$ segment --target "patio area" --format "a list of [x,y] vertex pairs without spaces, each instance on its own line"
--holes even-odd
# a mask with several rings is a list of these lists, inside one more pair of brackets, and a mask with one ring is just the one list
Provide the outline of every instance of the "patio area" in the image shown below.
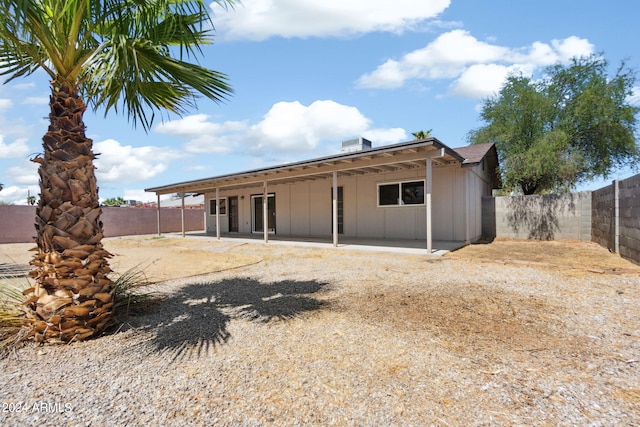
[[[263,234],[228,233],[221,235],[220,241],[258,244],[268,244],[284,246],[296,246],[301,247],[346,250],[398,253],[420,255],[440,256],[465,246],[465,242],[459,241],[433,241],[432,253],[428,254],[424,240],[384,239],[341,237],[337,247],[334,247],[331,237],[308,237],[277,235],[269,235],[267,243],[265,243]],[[184,238],[191,238],[217,240],[216,235],[200,231],[184,233]],[[183,233],[163,233],[163,235],[173,237],[183,237]]]

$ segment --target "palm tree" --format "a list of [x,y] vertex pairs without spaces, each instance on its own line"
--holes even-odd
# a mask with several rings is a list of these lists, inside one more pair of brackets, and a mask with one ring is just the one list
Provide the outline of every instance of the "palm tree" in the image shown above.
[[432,131],[432,129],[430,129],[426,131],[421,130],[416,132],[413,132],[412,134],[416,140],[420,140],[425,139],[429,137]]
[[[211,25],[207,2],[194,0],[15,0],[0,2],[0,72],[9,80],[29,75],[40,68],[47,73],[51,84],[49,127],[43,138],[43,153],[31,160],[39,163],[40,193],[36,214],[37,252],[31,262],[33,269],[30,274],[36,280],[24,307],[33,326],[32,333],[37,341],[50,342],[80,340],[99,334],[113,322],[114,288],[107,259],[111,256],[102,246],[103,230],[93,161],[92,140],[86,137],[83,117],[87,106],[106,112],[124,110],[133,124],[141,123],[146,132],[150,129],[156,112],[184,113],[193,105],[198,94],[220,103],[232,92],[225,75],[187,61],[202,54],[201,46],[210,42]],[[215,0],[224,6],[233,5],[233,0]]]

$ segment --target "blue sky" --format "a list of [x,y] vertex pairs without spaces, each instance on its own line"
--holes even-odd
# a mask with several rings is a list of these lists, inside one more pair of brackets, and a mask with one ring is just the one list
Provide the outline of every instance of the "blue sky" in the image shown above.
[[[322,0],[245,0],[233,10],[225,11],[214,5],[215,44],[205,47],[201,64],[227,74],[236,93],[223,105],[200,99],[197,109],[182,117],[166,117],[147,134],[140,128],[134,129],[123,116],[86,112],[85,122],[96,152],[101,154],[96,162],[101,199],[120,196],[126,199],[155,200],[154,194],[142,192],[146,188],[338,153],[341,141],[363,136],[378,146],[410,140],[414,131],[433,129],[431,134],[452,148],[468,145],[467,132],[482,125],[478,118],[483,99],[497,92],[507,73],[518,71],[536,77],[544,67],[577,56],[603,52],[614,70],[623,59],[634,69],[640,70],[639,31],[640,2],[625,0],[540,0],[533,2],[506,0]],[[0,181],[6,188],[0,192],[0,201],[25,205],[28,192],[38,195],[37,167],[28,160],[41,150],[41,138],[47,127],[49,81],[42,72],[0,87]],[[609,183],[611,179],[584,184],[578,189],[595,189]],[[610,179],[631,176],[631,170],[617,171]],[[640,88],[636,88],[635,104],[640,106]]]

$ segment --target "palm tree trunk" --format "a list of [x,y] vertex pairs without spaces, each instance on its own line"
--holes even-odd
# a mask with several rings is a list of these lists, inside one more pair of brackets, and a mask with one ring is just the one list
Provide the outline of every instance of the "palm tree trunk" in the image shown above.
[[98,334],[111,324],[114,295],[114,285],[107,276],[110,271],[107,258],[111,256],[102,246],[103,229],[93,162],[92,140],[86,137],[83,117],[86,107],[76,88],[62,81],[53,81],[50,102],[50,125],[43,139],[44,157],[37,156],[33,161],[39,163],[40,187],[41,192],[36,212],[37,252],[31,262],[34,268],[30,274],[35,280],[36,284],[30,291],[32,295],[26,300],[24,308],[33,325],[33,331],[36,341],[47,342],[81,340]]

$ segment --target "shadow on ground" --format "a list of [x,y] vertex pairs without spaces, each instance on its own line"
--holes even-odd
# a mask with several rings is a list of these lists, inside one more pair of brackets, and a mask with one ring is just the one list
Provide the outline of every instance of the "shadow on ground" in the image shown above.
[[283,281],[271,283],[263,283],[252,278],[234,278],[208,283],[196,283],[188,285],[166,298],[154,308],[153,312],[140,317],[137,322],[142,329],[156,334],[150,341],[154,351],[173,353],[173,360],[203,354],[215,346],[226,342],[229,338],[228,323],[234,319],[245,319],[256,322],[265,323],[275,320],[287,320],[308,312],[318,310],[323,306],[322,302],[312,296],[323,288],[327,284],[315,281]]

